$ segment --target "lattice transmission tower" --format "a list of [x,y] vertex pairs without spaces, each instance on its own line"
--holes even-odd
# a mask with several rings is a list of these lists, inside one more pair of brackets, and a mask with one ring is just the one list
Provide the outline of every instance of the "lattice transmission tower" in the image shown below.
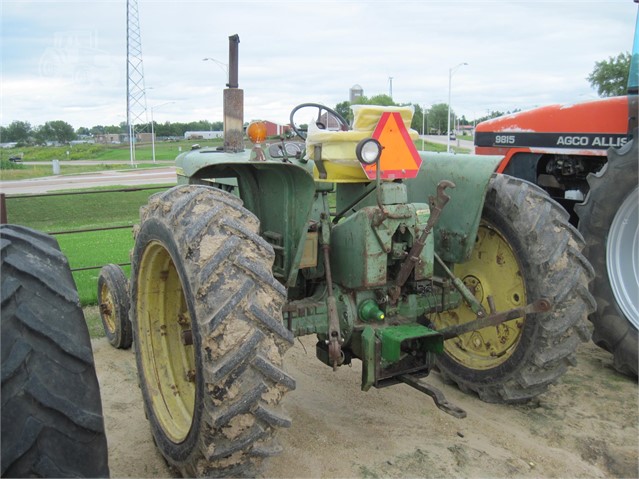
[[[130,160],[132,165],[135,161],[135,150],[136,134],[144,129],[148,123],[142,54],[142,49],[138,5],[137,0],[127,0],[127,120],[130,149]],[[136,125],[141,126],[136,130]]]

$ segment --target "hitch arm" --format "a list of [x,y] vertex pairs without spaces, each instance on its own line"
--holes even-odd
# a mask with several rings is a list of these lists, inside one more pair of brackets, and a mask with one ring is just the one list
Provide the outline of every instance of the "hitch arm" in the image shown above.
[[[496,326],[510,320],[522,317],[527,314],[550,311],[552,308],[552,303],[547,298],[541,298],[524,307],[516,308],[498,313],[491,311],[491,314],[463,324],[451,326],[438,331],[442,336],[444,340],[450,339],[472,331],[479,330],[489,326]],[[489,297],[489,303],[491,303],[492,297]]]
[[466,417],[467,415],[466,411],[448,401],[440,390],[429,384],[421,380],[416,376],[409,374],[398,376],[398,379],[410,386],[430,396],[437,407],[448,414],[461,419]]

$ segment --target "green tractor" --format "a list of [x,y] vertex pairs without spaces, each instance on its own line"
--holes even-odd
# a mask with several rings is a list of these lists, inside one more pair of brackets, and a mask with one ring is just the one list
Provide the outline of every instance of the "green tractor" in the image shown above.
[[[465,413],[422,380],[435,368],[449,381],[489,402],[524,402],[542,393],[574,363],[576,346],[589,337],[585,319],[595,306],[587,286],[594,272],[581,253],[583,241],[563,209],[534,184],[494,173],[499,157],[424,153],[414,149],[410,107],[357,107],[352,126],[333,110],[318,104],[302,104],[293,110],[290,123],[301,140],[281,139],[266,143],[264,124],[252,123],[247,130],[253,148],[243,149],[242,94],[231,76],[224,103],[241,107],[226,109],[225,148],[194,149],[177,157],[178,186],[150,197],[136,229],[130,283],[130,325],[135,348],[141,390],[155,442],[168,463],[184,476],[248,476],[256,473],[262,460],[280,451],[274,432],[292,423],[280,405],[286,393],[295,388],[295,380],[285,371],[283,357],[297,336],[316,335],[316,357],[339,374],[341,366],[362,361],[361,390],[406,383],[432,396],[439,408],[461,418]],[[115,342],[125,347],[127,334],[117,336]],[[307,127],[296,120],[312,118]]]

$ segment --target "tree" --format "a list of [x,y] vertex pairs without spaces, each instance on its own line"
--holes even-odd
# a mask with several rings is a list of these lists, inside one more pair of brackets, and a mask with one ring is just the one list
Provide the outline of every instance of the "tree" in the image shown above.
[[[446,133],[447,123],[448,107],[448,103],[440,103],[432,105],[427,115],[428,132],[437,132],[437,134],[441,134]],[[454,111],[451,110],[451,116],[454,115]]]
[[[391,106],[396,106],[397,104],[393,101],[391,97],[385,94],[379,94],[369,98],[363,95],[357,98],[354,104],[372,105]],[[337,104],[334,109],[350,123],[353,119],[352,111],[350,108],[352,104],[348,101],[344,101]]]
[[3,142],[12,142],[27,143],[29,140],[32,133],[32,128],[30,123],[22,121],[14,121],[3,129]]
[[370,98],[366,103],[372,105],[391,106],[395,106],[397,105],[389,95],[383,94],[379,94]]
[[88,128],[86,127],[80,127],[76,130],[76,134],[79,136],[89,136],[90,134],[90,132]]
[[411,124],[411,128],[417,131],[421,134],[425,134],[422,130],[423,125],[425,129],[424,111],[420,105],[416,104],[417,105],[413,105],[414,109],[414,113]]
[[349,101],[344,101],[342,102],[337,104],[334,109],[338,113],[344,118],[350,121],[351,119],[351,112],[350,107],[351,105]]
[[626,94],[627,82],[629,76],[631,56],[629,52],[621,53],[615,57],[609,57],[609,59],[596,62],[593,70],[587,78],[592,87],[597,89],[598,95],[603,97],[620,96]]
[[[119,134],[124,133],[127,131],[126,126],[123,130],[122,126],[122,122],[119,126],[112,125],[104,127],[104,132],[107,134]],[[123,124],[126,125],[126,123]]]
[[56,141],[60,143],[68,143],[76,138],[76,133],[71,125],[61,120],[56,120],[47,122],[41,127],[45,139],[51,141]]

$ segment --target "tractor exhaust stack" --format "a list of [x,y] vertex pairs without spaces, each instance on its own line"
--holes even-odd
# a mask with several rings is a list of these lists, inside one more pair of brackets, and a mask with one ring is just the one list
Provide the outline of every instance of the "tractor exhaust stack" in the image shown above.
[[223,93],[224,125],[224,151],[236,152],[244,150],[243,139],[243,90],[238,88],[238,77],[239,35],[236,34],[229,37],[229,73],[227,87]]

